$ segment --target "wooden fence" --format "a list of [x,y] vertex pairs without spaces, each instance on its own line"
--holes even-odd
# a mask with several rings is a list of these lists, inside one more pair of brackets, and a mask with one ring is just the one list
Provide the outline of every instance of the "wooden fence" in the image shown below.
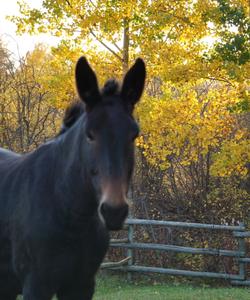
[[[174,275],[191,276],[196,277],[217,278],[230,280],[232,284],[243,285],[250,285],[250,279],[246,279],[246,264],[250,262],[250,258],[246,257],[246,247],[245,238],[250,238],[250,231],[246,231],[244,224],[242,223],[237,226],[220,225],[196,223],[177,222],[139,219],[128,219],[126,223],[127,224],[128,236],[126,239],[115,240],[111,240],[111,247],[127,248],[127,257],[121,261],[116,263],[108,262],[102,264],[102,268],[106,268],[114,270],[120,270],[125,271],[131,274],[130,272],[150,272]],[[238,243],[238,250],[228,250],[208,248],[194,248],[165,244],[141,243],[134,241],[134,225],[144,226],[144,225],[185,228],[202,229],[207,229],[215,231],[230,231]],[[135,265],[133,258],[133,249],[140,249],[157,250],[171,252],[197,254],[219,256],[223,256],[235,258],[239,266],[239,270],[238,274],[221,273],[196,271],[175,269]]]

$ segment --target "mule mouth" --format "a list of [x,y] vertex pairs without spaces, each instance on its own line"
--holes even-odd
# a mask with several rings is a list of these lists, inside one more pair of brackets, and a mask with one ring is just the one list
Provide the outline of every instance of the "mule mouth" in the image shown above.
[[112,206],[106,203],[102,203],[100,208],[100,212],[103,219],[108,230],[115,231],[121,230],[128,215],[128,211],[129,209],[128,204],[124,204],[120,206]]

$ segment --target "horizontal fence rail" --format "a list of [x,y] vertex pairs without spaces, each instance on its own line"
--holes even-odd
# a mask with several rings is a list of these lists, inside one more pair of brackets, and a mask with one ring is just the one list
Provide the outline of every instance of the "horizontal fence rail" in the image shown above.
[[206,272],[193,271],[183,270],[164,268],[154,267],[134,266],[123,266],[125,267],[111,268],[111,269],[124,271],[131,272],[144,272],[149,273],[147,272],[154,273],[158,273],[172,275],[190,276],[195,277],[217,278],[222,279],[241,280],[245,279],[242,276],[238,275],[224,273]]
[[[231,280],[231,284],[244,285],[250,285],[250,280],[246,278],[246,264],[250,262],[250,258],[246,257],[245,238],[250,237],[250,231],[246,231],[244,224],[242,223],[237,226],[224,225],[180,222],[155,220],[137,219],[127,219],[125,228],[128,230],[128,239],[111,240],[110,246],[114,248],[123,248],[127,249],[127,258],[126,258],[119,262],[111,263],[104,263],[103,268],[128,272],[129,276],[132,272],[153,273],[198,277],[213,278],[217,278]],[[203,229],[223,231],[231,231],[234,238],[236,238],[239,246],[237,250],[230,250],[207,248],[196,248],[173,245],[135,242],[133,239],[134,225],[139,226],[144,226],[146,225],[157,226],[198,229]],[[171,252],[196,254],[220,256],[223,256],[235,258],[239,265],[239,274],[235,274],[197,271],[164,268],[149,266],[143,266],[135,265],[133,261],[133,249],[148,250],[153,250]]]
[[233,257],[244,256],[244,252],[243,251],[223,250],[218,249],[202,248],[196,248],[186,247],[171,245],[162,244],[140,243],[131,243],[127,244],[121,243],[111,243],[111,247],[115,247],[133,249],[157,250],[158,250],[174,252],[182,253],[201,254],[213,255],[222,256],[228,256]]
[[235,237],[249,238],[250,236],[250,231],[242,232],[236,232],[238,231],[234,232],[233,233]]
[[213,224],[195,223],[182,222],[168,221],[157,220],[137,219],[127,219],[126,223],[124,224],[131,225],[159,225],[167,227],[174,227],[191,228],[202,229],[223,230],[236,231],[245,230],[245,226],[243,224],[238,226],[222,225]]

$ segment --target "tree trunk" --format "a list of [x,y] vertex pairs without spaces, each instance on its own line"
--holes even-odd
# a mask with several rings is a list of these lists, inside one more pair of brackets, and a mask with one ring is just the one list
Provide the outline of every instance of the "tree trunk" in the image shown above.
[[123,43],[123,75],[125,75],[128,69],[129,65],[129,21],[126,17],[124,20]]

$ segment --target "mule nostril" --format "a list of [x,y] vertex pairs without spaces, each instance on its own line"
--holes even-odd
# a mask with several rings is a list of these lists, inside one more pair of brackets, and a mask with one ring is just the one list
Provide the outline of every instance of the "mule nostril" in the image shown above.
[[100,212],[105,221],[107,227],[111,230],[117,230],[121,229],[124,222],[128,214],[129,207],[127,203],[118,206],[114,206],[107,203],[102,203],[100,207]]

